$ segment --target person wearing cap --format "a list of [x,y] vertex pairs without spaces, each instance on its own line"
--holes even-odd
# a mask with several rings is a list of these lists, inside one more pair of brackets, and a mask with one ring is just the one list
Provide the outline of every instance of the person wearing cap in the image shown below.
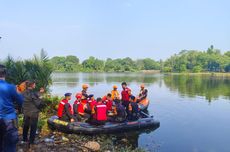
[[78,119],[80,119],[78,112],[78,107],[81,101],[82,95],[81,93],[77,93],[75,97],[76,97],[76,99],[73,105],[73,110],[74,116]]
[[5,66],[0,64],[0,151],[7,152],[16,152],[16,145],[18,141],[18,131],[16,121],[17,123],[17,118],[15,110],[14,103],[15,101],[20,107],[23,103],[23,97],[22,95],[17,93],[15,85],[10,84],[5,81],[7,70]]
[[71,101],[71,95],[73,94],[69,93],[65,93],[65,98],[61,100],[58,106],[58,115],[59,119],[70,122],[74,122],[75,120],[75,116],[74,118],[72,107],[69,102],[70,99]]
[[102,98],[102,102],[107,106],[107,110],[111,112],[112,111],[113,101],[111,97],[112,96],[111,93],[108,93],[107,95]]
[[80,102],[78,106],[78,110],[76,111],[78,111],[78,115],[80,119],[80,120],[85,121],[89,119],[90,117],[91,112],[88,102],[88,95],[86,94],[82,94],[81,102]]
[[[35,137],[37,129],[37,125],[38,121],[39,113],[42,109],[44,107],[44,103],[39,97],[37,94],[36,90],[35,92],[36,85],[35,81],[27,81],[26,85],[26,89],[23,93],[24,98],[23,111],[24,116],[23,121],[23,142],[29,142],[29,146],[34,144]],[[28,141],[28,133],[30,129],[30,136]]]
[[120,100],[120,95],[117,89],[119,88],[115,85],[114,84],[113,88],[112,92],[111,90],[112,100]]
[[81,95],[85,95],[88,96],[87,91],[89,86],[87,85],[89,84],[84,84],[82,85],[82,89],[83,89],[81,93],[83,94]]
[[127,114],[128,112],[129,98],[130,98],[131,94],[131,89],[130,89],[127,87],[127,83],[126,82],[122,82],[122,84],[121,84],[123,89],[121,93],[122,100],[121,98],[122,102],[122,105],[126,108]]
[[97,104],[95,106],[93,112],[92,110],[93,116],[93,120],[92,118],[91,123],[98,125],[102,125],[105,124],[106,120],[107,122],[107,109],[106,105],[102,102],[102,98],[97,98]]
[[128,106],[128,114],[127,118],[129,121],[133,121],[138,120],[139,114],[139,110],[138,105],[135,101],[135,96],[131,95],[130,98],[130,102]]
[[147,98],[148,91],[149,90],[145,89],[145,85],[143,84],[141,84],[140,87],[141,88],[140,92],[138,96],[137,102],[139,102]]

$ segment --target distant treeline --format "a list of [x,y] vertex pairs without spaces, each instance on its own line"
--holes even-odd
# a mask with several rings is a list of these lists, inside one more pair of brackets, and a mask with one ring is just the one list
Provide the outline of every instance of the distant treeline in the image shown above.
[[[153,70],[157,70],[163,72],[172,72],[176,73],[187,72],[191,72],[195,73],[200,72],[230,72],[230,51],[226,51],[223,55],[219,49],[215,49],[212,45],[206,51],[190,50],[183,50],[178,54],[172,56],[164,61],[162,60],[156,61],[150,58],[140,59],[134,60],[128,57],[124,58],[113,59],[109,58],[105,60],[98,59],[94,57],[90,57],[87,59],[81,62],[77,56],[71,55],[64,57],[60,56],[56,56],[52,58],[45,57],[45,61],[46,67],[51,67],[52,71],[59,72],[133,72]],[[17,63],[12,71],[17,70],[24,70],[22,67],[30,69],[28,61],[33,61],[37,58],[23,61],[21,60],[15,60],[9,57],[2,62],[12,68],[14,64],[12,63]],[[46,54],[42,48],[41,54]]]
[[156,61],[150,58],[141,59],[133,60],[129,57],[120,59],[113,59],[109,58],[106,60],[101,60],[94,57],[90,57],[82,62],[80,62],[79,58],[75,56],[71,55],[64,57],[57,56],[50,59],[49,61],[52,66],[53,64],[54,71],[59,72],[135,72],[143,70],[159,70],[163,72],[222,72],[230,72],[230,51],[223,54],[221,54],[220,50],[215,48],[212,46],[206,50],[208,51],[188,50],[183,50],[178,54],[173,55],[165,61],[159,60],[161,61]]

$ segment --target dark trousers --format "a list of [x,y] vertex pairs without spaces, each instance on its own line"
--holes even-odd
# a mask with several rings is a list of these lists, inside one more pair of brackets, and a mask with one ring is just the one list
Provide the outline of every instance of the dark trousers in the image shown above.
[[23,141],[28,141],[28,133],[30,128],[30,135],[29,142],[30,144],[34,144],[34,142],[36,134],[38,119],[38,117],[36,117],[24,116],[24,120],[23,133]]
[[17,131],[15,120],[8,120],[0,119],[0,152],[16,152],[16,145],[18,141],[18,129]]
[[128,109],[129,105],[129,103],[131,102],[127,101],[122,101],[122,105],[125,107],[126,111],[127,114],[129,111]]

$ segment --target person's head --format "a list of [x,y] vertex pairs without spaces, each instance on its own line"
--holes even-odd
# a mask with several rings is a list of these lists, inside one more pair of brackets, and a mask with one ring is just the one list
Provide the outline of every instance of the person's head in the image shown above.
[[130,96],[130,102],[134,102],[135,100],[135,96],[131,95],[133,96]]
[[114,85],[113,88],[113,90],[117,90],[118,86],[117,88],[117,85]]
[[107,95],[107,99],[109,99],[110,100],[112,96],[111,93],[108,93]]
[[83,84],[82,87],[83,90],[87,90],[89,86],[87,85],[89,84]]
[[87,97],[91,100],[94,100],[94,96],[95,95],[91,94]]
[[76,96],[75,96],[78,101],[81,100],[82,96],[82,94],[81,93],[77,93]]
[[36,82],[33,80],[29,80],[31,81],[26,81],[26,88],[29,89],[35,89],[36,87]]
[[65,99],[70,100],[71,100],[71,97],[72,93],[66,93],[64,94],[65,98]]
[[7,71],[5,66],[0,64],[0,79],[5,79]]
[[101,103],[102,102],[102,98],[98,97],[97,100],[98,103]]
[[41,87],[39,91],[41,93],[45,93],[45,91],[44,87]]
[[121,84],[123,89],[125,89],[127,87],[127,83],[126,82],[122,82],[122,84]]
[[141,90],[143,90],[145,87],[145,85],[143,84],[140,85]]

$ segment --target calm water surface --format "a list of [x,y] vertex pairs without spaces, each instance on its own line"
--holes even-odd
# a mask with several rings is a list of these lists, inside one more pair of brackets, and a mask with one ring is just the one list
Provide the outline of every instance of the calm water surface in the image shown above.
[[230,78],[215,77],[209,76],[193,76],[171,75],[152,74],[114,73],[97,73],[93,74],[81,73],[57,73],[53,75],[53,84],[51,88],[53,94],[58,95],[62,95],[66,92],[71,92],[74,94],[81,90],[81,83],[87,83],[90,85],[89,92],[95,94],[95,97],[102,96],[111,91],[113,85],[115,84],[119,86],[119,92],[121,89],[120,84],[122,81],[126,81],[134,94],[138,94],[140,84],[144,82],[149,91],[148,97],[151,101],[149,108],[149,113],[155,117],[155,119],[160,120],[161,124],[160,128],[154,131],[125,133],[125,134],[115,136],[117,139],[125,137],[132,141],[133,147],[140,147],[146,149],[147,151],[172,152],[230,152]]

